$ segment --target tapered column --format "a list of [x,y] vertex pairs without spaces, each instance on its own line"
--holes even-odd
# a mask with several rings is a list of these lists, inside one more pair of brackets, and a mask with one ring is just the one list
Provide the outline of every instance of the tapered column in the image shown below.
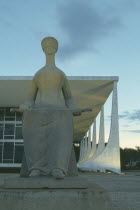
[[91,152],[91,127],[90,127],[88,132],[87,135],[87,148],[85,157],[83,161],[85,161],[89,159],[89,156]]
[[83,152],[83,139],[80,144],[80,149],[79,162],[81,161]]
[[89,159],[93,157],[96,151],[96,118],[94,121],[93,127],[92,140],[92,146],[91,151],[89,157]]
[[87,146],[88,148],[87,143],[87,133],[86,135],[82,141],[82,145],[80,146],[83,146],[79,149],[82,150],[81,158],[80,159],[79,163],[83,162],[85,159],[87,152]]
[[104,130],[104,106],[102,106],[100,116],[100,124],[99,135],[99,139],[98,146],[95,153],[93,157],[94,158],[98,157],[103,151],[105,149],[105,145]]
[[108,154],[110,158],[110,162],[108,159],[108,168],[113,171],[117,173],[121,173],[120,166],[120,153],[119,136],[119,128],[118,111],[118,101],[117,86],[117,82],[114,82],[113,94],[112,101],[112,108],[111,119],[111,123],[110,134],[107,147],[108,149]]
[[117,88],[117,82],[114,82],[113,94],[112,101],[112,106],[111,121],[110,134],[108,143],[109,142],[111,141],[114,146],[117,147],[119,146],[119,129],[118,114],[118,103]]

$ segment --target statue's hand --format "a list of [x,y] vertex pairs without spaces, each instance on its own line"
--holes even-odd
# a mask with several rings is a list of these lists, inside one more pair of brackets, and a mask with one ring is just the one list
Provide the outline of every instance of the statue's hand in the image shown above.
[[72,111],[73,115],[76,116],[80,116],[82,114],[82,110],[79,108],[73,108]]
[[82,113],[82,111],[78,110],[74,111],[73,110],[73,115],[76,116],[80,116]]

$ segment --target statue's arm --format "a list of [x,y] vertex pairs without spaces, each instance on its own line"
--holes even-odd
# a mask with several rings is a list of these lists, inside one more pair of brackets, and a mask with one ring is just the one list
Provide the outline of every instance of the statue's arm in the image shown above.
[[64,77],[64,81],[62,89],[62,91],[65,101],[65,103],[68,108],[75,109],[76,107],[76,106],[73,99],[70,88],[68,81],[65,75]]
[[64,73],[64,81],[62,89],[63,94],[65,101],[66,106],[70,109],[71,109],[72,112],[74,116],[78,116],[82,114],[82,112],[92,111],[92,109],[90,108],[84,108],[80,109],[82,108],[77,108],[77,107],[74,102],[71,92],[69,84],[67,79]]
[[28,94],[26,103],[30,104],[28,105],[33,105],[35,103],[36,95],[37,97],[38,88],[34,79],[32,81],[31,87]]
[[20,109],[25,110],[31,107],[35,102],[36,97],[38,90],[38,88],[34,78],[33,78],[29,92],[27,96],[27,98],[25,102],[25,103],[20,106]]
[[63,94],[65,101],[66,106],[70,109],[72,110],[74,116],[78,116],[81,115],[82,111],[81,113],[81,110],[78,109],[75,104],[72,96],[69,84],[67,79],[65,75],[64,79],[64,83],[62,89]]

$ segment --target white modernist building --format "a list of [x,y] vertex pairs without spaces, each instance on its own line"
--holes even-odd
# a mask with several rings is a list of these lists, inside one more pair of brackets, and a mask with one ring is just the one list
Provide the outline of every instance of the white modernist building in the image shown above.
[[[110,170],[120,174],[120,157],[119,138],[118,115],[117,87],[118,77],[100,76],[99,77],[93,76],[69,76],[68,78],[74,99],[76,103],[78,108],[83,108],[87,107],[92,108],[92,112],[86,112],[78,117],[74,117],[74,141],[80,143],[80,156],[78,164],[78,167],[83,170],[92,170],[96,171],[98,170],[103,171]],[[0,78],[0,147],[0,167],[20,167],[21,165],[23,150],[22,127],[22,118],[21,114],[17,113],[11,113],[10,110],[11,107],[17,107],[25,101],[27,93],[31,83],[32,77],[28,76],[23,77],[17,76],[10,76],[8,77],[4,76]],[[105,147],[104,132],[104,105],[109,96],[113,91],[112,104],[112,110],[111,119],[110,134],[108,142]],[[96,118],[100,112],[100,130],[98,148],[96,140]],[[39,102],[39,94],[37,100]],[[64,102],[62,96],[62,104]]]

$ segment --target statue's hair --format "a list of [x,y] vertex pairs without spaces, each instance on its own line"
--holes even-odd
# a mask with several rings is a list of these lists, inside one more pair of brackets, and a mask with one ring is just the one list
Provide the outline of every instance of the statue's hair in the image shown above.
[[57,50],[58,46],[58,41],[53,37],[45,37],[41,42],[42,49],[44,49],[48,41],[50,41],[51,40],[54,44],[54,46]]

